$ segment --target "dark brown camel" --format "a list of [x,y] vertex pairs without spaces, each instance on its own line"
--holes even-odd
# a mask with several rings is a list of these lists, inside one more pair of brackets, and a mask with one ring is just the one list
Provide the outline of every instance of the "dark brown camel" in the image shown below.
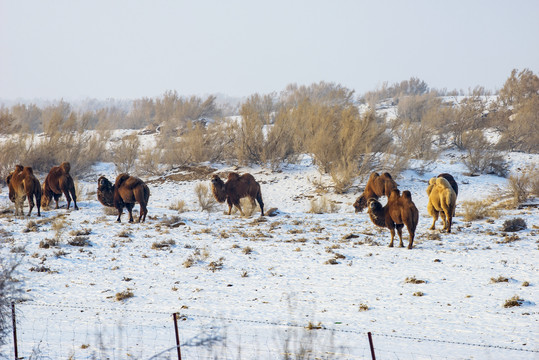
[[234,205],[240,212],[243,217],[244,214],[240,204],[240,199],[246,197],[250,198],[252,204],[254,205],[256,199],[261,209],[261,216],[264,216],[264,204],[262,198],[260,185],[251,174],[247,173],[240,176],[238,173],[233,172],[228,175],[228,179],[225,184],[217,174],[213,175],[211,182],[212,184],[212,191],[216,200],[221,203],[226,201],[229,208],[228,214],[229,216]]
[[63,193],[65,195],[67,203],[67,209],[70,209],[71,199],[73,199],[75,211],[79,209],[77,205],[75,187],[73,179],[70,174],[70,162],[63,162],[61,165],[52,167],[47,176],[43,184],[43,200],[42,202],[44,207],[48,207],[52,197],[56,201],[56,209],[59,209],[58,201],[62,194]]
[[114,186],[109,180],[102,176],[98,179],[98,187],[97,196],[99,201],[104,205],[108,207],[115,207],[118,211],[118,215],[117,222],[121,222],[121,217],[124,206],[129,211],[129,223],[133,222],[132,210],[136,202],[140,204],[140,211],[139,222],[144,222],[147,214],[147,206],[150,195],[149,187],[139,178],[123,173],[117,176]]
[[399,238],[399,247],[403,247],[402,233],[402,229],[405,224],[407,228],[410,236],[408,245],[408,249],[412,249],[419,216],[418,210],[412,200],[411,194],[408,190],[404,191],[401,196],[399,189],[394,189],[389,196],[388,202],[384,207],[377,199],[370,198],[368,202],[368,212],[371,219],[374,224],[381,227],[385,227],[389,229],[391,233],[391,239],[389,247],[393,247],[395,232],[396,228]]
[[392,190],[397,189],[397,184],[392,178],[390,174],[386,172],[381,175],[373,171],[370,176],[368,181],[362,194],[358,197],[353,205],[356,213],[362,211],[367,206],[368,200],[372,198],[377,200],[383,196],[389,197]]
[[34,205],[34,198],[37,208],[38,216],[41,216],[40,211],[41,206],[42,190],[39,180],[34,176],[32,167],[24,167],[21,165],[16,165],[15,169],[7,176],[6,181],[9,191],[9,198],[15,205],[15,215],[23,215],[23,210],[24,202],[28,197],[29,209],[28,216],[30,216]]

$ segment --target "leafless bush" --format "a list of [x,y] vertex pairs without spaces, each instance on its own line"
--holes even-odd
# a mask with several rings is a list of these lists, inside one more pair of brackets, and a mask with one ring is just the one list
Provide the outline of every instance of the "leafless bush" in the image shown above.
[[162,150],[157,147],[153,148],[150,148],[140,151],[138,161],[137,168],[137,172],[144,175],[157,175],[161,174],[161,170]]
[[177,212],[182,213],[186,211],[186,202],[183,200],[176,200],[176,201],[172,203],[169,207],[169,209],[179,211]]
[[4,183],[7,176],[14,168],[16,164],[21,163],[21,158],[23,158],[27,150],[26,141],[27,137],[20,134],[13,137],[0,144],[0,183]]
[[526,201],[531,191],[531,177],[525,173],[523,174],[510,175],[508,183],[508,192],[512,199],[513,205],[516,206]]
[[333,213],[337,212],[339,208],[337,204],[333,201],[329,200],[326,196],[322,196],[317,199],[314,199],[310,201],[310,207],[309,212],[312,213],[316,214]]
[[216,204],[217,203],[213,196],[209,186],[203,183],[198,183],[195,187],[195,193],[201,210],[209,212],[213,211]]
[[462,203],[462,207],[464,211],[463,217],[465,221],[471,221],[480,220],[489,217],[498,217],[499,213],[497,209],[494,208],[491,200],[482,200],[480,201],[466,201]]
[[137,135],[130,135],[119,141],[121,142],[112,148],[112,160],[116,166],[116,170],[121,173],[129,173],[133,170],[138,154],[140,143]]
[[468,154],[464,161],[464,163],[472,173],[487,174],[494,174],[499,176],[506,177],[508,173],[508,165],[502,155],[500,155],[499,151],[494,150],[492,145],[485,138],[482,131],[467,131],[463,136],[463,145],[466,149]]
[[22,293],[18,282],[14,281],[14,277],[19,261],[13,258],[8,258],[2,255],[0,258],[0,346],[5,344],[6,340],[5,340],[9,332],[11,321],[11,303],[17,301]]
[[509,219],[504,222],[502,227],[502,231],[509,232],[515,232],[523,230],[527,228],[527,225],[525,220],[521,218],[516,218],[512,219]]

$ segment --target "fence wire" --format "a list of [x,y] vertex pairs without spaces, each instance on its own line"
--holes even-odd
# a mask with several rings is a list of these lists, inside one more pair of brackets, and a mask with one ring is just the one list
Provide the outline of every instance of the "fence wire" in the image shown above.
[[[137,309],[109,309],[94,307],[57,304],[22,303],[17,305],[17,327],[19,358],[34,359],[177,359],[172,312]],[[180,347],[183,359],[239,359],[243,358],[272,359],[371,359],[370,351],[366,335],[369,329],[357,327],[353,328],[322,327],[307,331],[304,325],[293,323],[200,314],[183,311],[178,315],[181,338]],[[533,349],[411,336],[404,334],[388,334],[371,331],[375,339],[375,346],[378,359],[456,359],[460,357],[433,354],[432,347],[421,347],[426,343],[441,344],[447,347],[466,347],[469,353],[475,349],[485,349],[487,354],[504,354],[512,358],[536,358],[539,350]],[[0,348],[0,359],[14,358],[13,341]],[[445,354],[435,344],[437,354]],[[516,357],[509,354],[522,354]]]

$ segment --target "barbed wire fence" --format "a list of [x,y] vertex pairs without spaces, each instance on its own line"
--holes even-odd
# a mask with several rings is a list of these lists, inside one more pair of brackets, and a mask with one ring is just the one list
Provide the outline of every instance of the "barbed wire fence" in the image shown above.
[[[19,359],[35,360],[40,359],[133,359],[174,360],[179,358],[175,330],[174,318],[178,327],[182,359],[347,359],[372,359],[367,334],[369,329],[316,326],[309,330],[303,325],[287,322],[280,322],[181,312],[174,316],[171,312],[144,310],[122,309],[28,303],[21,303],[16,306],[16,319],[17,343],[12,339],[0,349],[0,359],[15,359],[15,348]],[[466,352],[491,355],[495,358],[511,358],[532,359],[539,356],[539,350],[533,349],[427,338],[400,334],[388,334],[373,332],[376,359],[456,359],[462,357],[451,357],[455,349],[464,347]],[[433,351],[433,344],[437,351]]]

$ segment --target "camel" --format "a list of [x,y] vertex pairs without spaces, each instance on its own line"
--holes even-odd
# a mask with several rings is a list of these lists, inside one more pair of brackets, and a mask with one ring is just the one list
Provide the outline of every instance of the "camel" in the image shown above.
[[144,222],[147,214],[147,206],[150,195],[149,187],[140,179],[124,173],[118,175],[114,185],[105,177],[101,176],[98,180],[98,188],[97,195],[98,199],[104,206],[111,207],[115,207],[118,211],[118,215],[117,222],[121,222],[121,217],[124,206],[129,211],[129,223],[133,222],[132,210],[136,202],[140,205],[140,214],[138,222]]
[[42,192],[39,180],[34,176],[32,167],[24,167],[21,165],[16,165],[15,169],[7,176],[6,180],[9,190],[9,198],[15,205],[15,215],[23,215],[23,210],[24,202],[28,197],[29,209],[28,216],[30,216],[33,208],[34,208],[34,198],[37,209],[38,216],[42,216],[40,212]]
[[429,198],[427,208],[428,212],[433,218],[432,226],[429,229],[434,231],[436,222],[440,214],[443,222],[443,229],[449,233],[450,233],[456,206],[456,200],[457,196],[450,183],[443,177],[434,177],[429,180],[427,191]]
[[368,180],[365,188],[362,194],[358,197],[353,205],[356,213],[361,212],[367,206],[368,200],[372,198],[378,200],[382,196],[390,197],[389,196],[392,190],[397,189],[397,184],[392,178],[390,174],[386,172],[381,175],[375,172],[372,172]]
[[77,200],[74,183],[73,179],[70,174],[70,162],[63,162],[61,165],[52,167],[47,176],[42,186],[43,188],[43,199],[42,203],[44,207],[48,207],[52,197],[56,201],[56,209],[59,209],[58,201],[62,194],[62,192],[65,196],[67,201],[67,209],[70,209],[71,199],[73,199],[75,210],[79,210],[76,200]]
[[240,204],[240,198],[249,197],[254,207],[255,198],[261,208],[261,216],[264,216],[264,204],[262,198],[260,185],[251,174],[247,173],[240,176],[238,173],[233,172],[228,175],[227,183],[223,182],[220,177],[216,174],[211,178],[212,188],[212,192],[216,200],[221,203],[226,201],[228,205],[228,214],[229,216],[234,205],[240,212],[241,216],[245,216]]
[[389,247],[393,247],[395,232],[396,228],[399,238],[399,247],[403,247],[402,232],[403,225],[406,225],[410,236],[408,244],[408,249],[412,249],[415,235],[415,231],[418,223],[419,213],[415,205],[412,200],[411,194],[408,190],[404,191],[401,196],[399,189],[393,189],[389,197],[388,202],[384,207],[378,200],[371,198],[368,201],[368,212],[372,222],[378,226],[388,228],[391,233],[391,239]]

